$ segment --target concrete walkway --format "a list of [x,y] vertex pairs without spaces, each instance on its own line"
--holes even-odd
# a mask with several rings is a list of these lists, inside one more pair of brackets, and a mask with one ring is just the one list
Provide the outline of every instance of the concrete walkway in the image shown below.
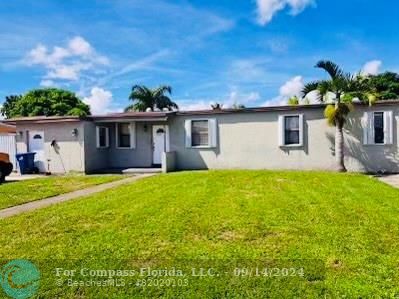
[[399,175],[386,175],[388,176],[384,176],[377,178],[380,180],[385,183],[390,185],[396,188],[399,188]]
[[28,180],[40,178],[44,178],[48,176],[37,174],[33,174],[21,175],[18,173],[12,173],[11,175],[6,177],[6,182],[12,182]]
[[134,182],[141,179],[155,175],[156,174],[142,174],[138,175],[124,179],[112,182],[99,185],[81,190],[76,191],[40,200],[35,201],[12,207],[6,209],[0,210],[0,219],[6,218],[20,214],[26,212],[31,211],[42,208],[52,205],[72,200],[78,198],[83,197],[107,190],[116,187],[126,184]]

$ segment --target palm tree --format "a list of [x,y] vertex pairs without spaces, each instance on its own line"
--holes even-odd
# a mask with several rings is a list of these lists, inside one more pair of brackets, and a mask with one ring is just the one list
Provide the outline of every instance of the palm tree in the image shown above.
[[157,108],[162,110],[166,108],[166,109],[170,110],[174,109],[178,109],[178,105],[169,98],[166,94],[171,94],[173,89],[169,86],[162,85],[157,88],[153,89],[148,88],[142,85],[134,85],[130,94],[129,98],[134,103],[125,108],[125,112],[132,111],[139,111],[143,112],[149,109],[153,110]]
[[212,111],[213,110],[222,110],[223,106],[223,104],[219,103],[213,103],[215,104],[211,104]]
[[335,147],[336,167],[339,172],[347,172],[344,162],[344,138],[343,129],[346,122],[348,114],[352,111],[353,107],[352,103],[353,99],[357,98],[362,101],[368,100],[370,104],[378,96],[369,89],[367,85],[362,83],[359,78],[344,72],[336,63],[329,61],[319,61],[315,67],[322,69],[328,73],[330,77],[328,80],[322,80],[309,83],[305,85],[302,92],[304,97],[313,91],[317,91],[317,99],[321,102],[332,101],[332,103],[325,108],[324,114],[327,120],[328,124],[336,127],[335,140]]

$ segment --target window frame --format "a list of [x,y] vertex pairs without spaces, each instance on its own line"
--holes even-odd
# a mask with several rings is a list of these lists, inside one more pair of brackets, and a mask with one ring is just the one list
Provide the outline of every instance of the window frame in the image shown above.
[[[396,127],[395,122],[395,111],[387,109],[379,110],[371,111],[373,110],[364,111],[362,120],[363,136],[363,146],[390,146],[394,145],[395,132],[394,128]],[[374,117],[375,113],[383,113],[384,123],[384,143],[375,143],[375,134]]]
[[[299,148],[304,146],[304,114],[297,113],[295,114],[288,114],[280,115],[281,119],[279,126],[279,129],[280,147],[285,148]],[[299,129],[298,127],[299,137],[299,143],[293,144],[286,144],[286,118],[288,118],[289,117],[298,117],[298,123]]]
[[[287,146],[298,146],[300,143],[300,130],[301,132],[300,123],[300,116],[298,115],[295,115],[291,116],[285,116],[284,119],[284,145]],[[288,143],[287,140],[287,133],[291,133],[289,132],[297,132],[298,136],[298,142],[296,143]],[[294,129],[288,129],[287,126],[287,119],[291,119],[289,118],[293,119],[294,118],[298,120],[298,127]]]
[[[117,149],[134,149],[135,147],[134,138],[135,140],[135,131],[134,133],[135,127],[135,123],[131,122],[116,122],[115,125],[115,144]],[[129,147],[127,147],[119,146],[119,125],[122,124],[127,124],[129,128],[130,139],[130,143]]]
[[[211,147],[211,143],[210,124],[209,119],[192,119],[191,122],[191,137],[190,135],[191,141],[191,148],[209,148]],[[206,121],[207,123],[208,137],[208,141],[207,145],[193,145],[193,132],[192,127],[193,129],[193,123],[196,122],[203,122]]]
[[[386,115],[386,111],[373,111],[372,114],[373,119],[372,128],[372,145],[384,145],[388,144],[386,142],[387,138],[386,138],[385,125],[386,127],[385,121]],[[377,143],[376,140],[376,134],[375,118],[376,114],[382,114],[382,119],[383,125],[382,129],[383,135],[383,142],[381,143]]]
[[[109,148],[110,144],[109,139],[109,127],[103,126],[96,126],[96,146],[98,149],[102,149]],[[106,134],[105,137],[106,144],[105,146],[101,146],[100,141],[100,133],[101,129],[105,129]]]
[[[212,118],[207,118],[201,117],[203,118],[188,118],[184,120],[185,145],[185,148],[190,149],[213,149],[218,148],[219,144],[219,139],[218,134],[219,126],[218,121],[216,117]],[[207,121],[208,123],[208,145],[206,146],[192,146],[192,122],[195,121]]]

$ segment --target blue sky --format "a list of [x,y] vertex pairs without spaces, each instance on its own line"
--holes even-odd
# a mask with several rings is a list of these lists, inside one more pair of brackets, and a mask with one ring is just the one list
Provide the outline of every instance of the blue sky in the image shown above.
[[399,71],[399,41],[397,37],[399,2],[390,0],[334,0],[197,0],[185,1],[149,0],[79,1],[42,0],[38,1],[14,0],[1,2],[0,10],[0,105],[6,95],[23,93],[30,89],[42,86],[56,86],[74,91],[91,106],[94,113],[102,113],[119,110],[128,105],[128,97],[131,86],[135,84],[143,84],[154,87],[160,84],[167,84],[173,86],[173,99],[184,109],[195,109],[207,107],[214,101],[228,106],[236,102],[251,106],[270,105],[284,103],[287,97],[297,94],[305,82],[324,77],[323,73],[312,67],[320,59],[334,60],[349,71],[375,73],[387,70]]

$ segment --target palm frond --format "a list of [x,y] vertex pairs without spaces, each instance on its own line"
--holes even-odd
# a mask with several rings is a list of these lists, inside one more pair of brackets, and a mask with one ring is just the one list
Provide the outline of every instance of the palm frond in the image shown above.
[[172,87],[167,85],[162,85],[160,86],[154,90],[153,91],[153,95],[156,97],[161,96],[167,93],[170,94],[172,94]]
[[321,101],[324,101],[328,93],[333,91],[333,87],[332,86],[331,81],[326,81],[322,80],[324,81],[319,81],[318,87],[317,89],[321,97]]
[[314,91],[318,90],[319,85],[319,81],[315,81],[313,82],[308,83],[303,87],[302,92],[302,96],[304,97],[311,92]]
[[151,108],[152,110],[152,106],[149,106],[147,103],[143,102],[137,102],[133,104],[133,111],[144,112],[147,110],[145,109]]
[[133,104],[126,108],[127,110],[142,111],[146,111],[148,108],[153,109],[156,107],[160,109],[166,108],[170,110],[176,108],[174,109],[178,109],[178,105],[171,100],[166,94],[172,94],[172,88],[166,85],[162,85],[155,89],[151,89],[145,86],[141,85],[134,85],[128,98],[133,101]]
[[318,68],[325,70],[333,79],[339,77],[343,76],[344,74],[343,70],[335,63],[331,61],[326,60],[322,60],[318,62],[315,67]]
[[159,109],[163,109],[166,108],[169,110],[174,109],[172,108],[178,109],[178,105],[174,102],[168,97],[163,95],[163,96],[158,97],[156,101],[156,104]]
[[124,109],[124,112],[129,112],[134,111],[134,104],[132,104],[128,106]]

